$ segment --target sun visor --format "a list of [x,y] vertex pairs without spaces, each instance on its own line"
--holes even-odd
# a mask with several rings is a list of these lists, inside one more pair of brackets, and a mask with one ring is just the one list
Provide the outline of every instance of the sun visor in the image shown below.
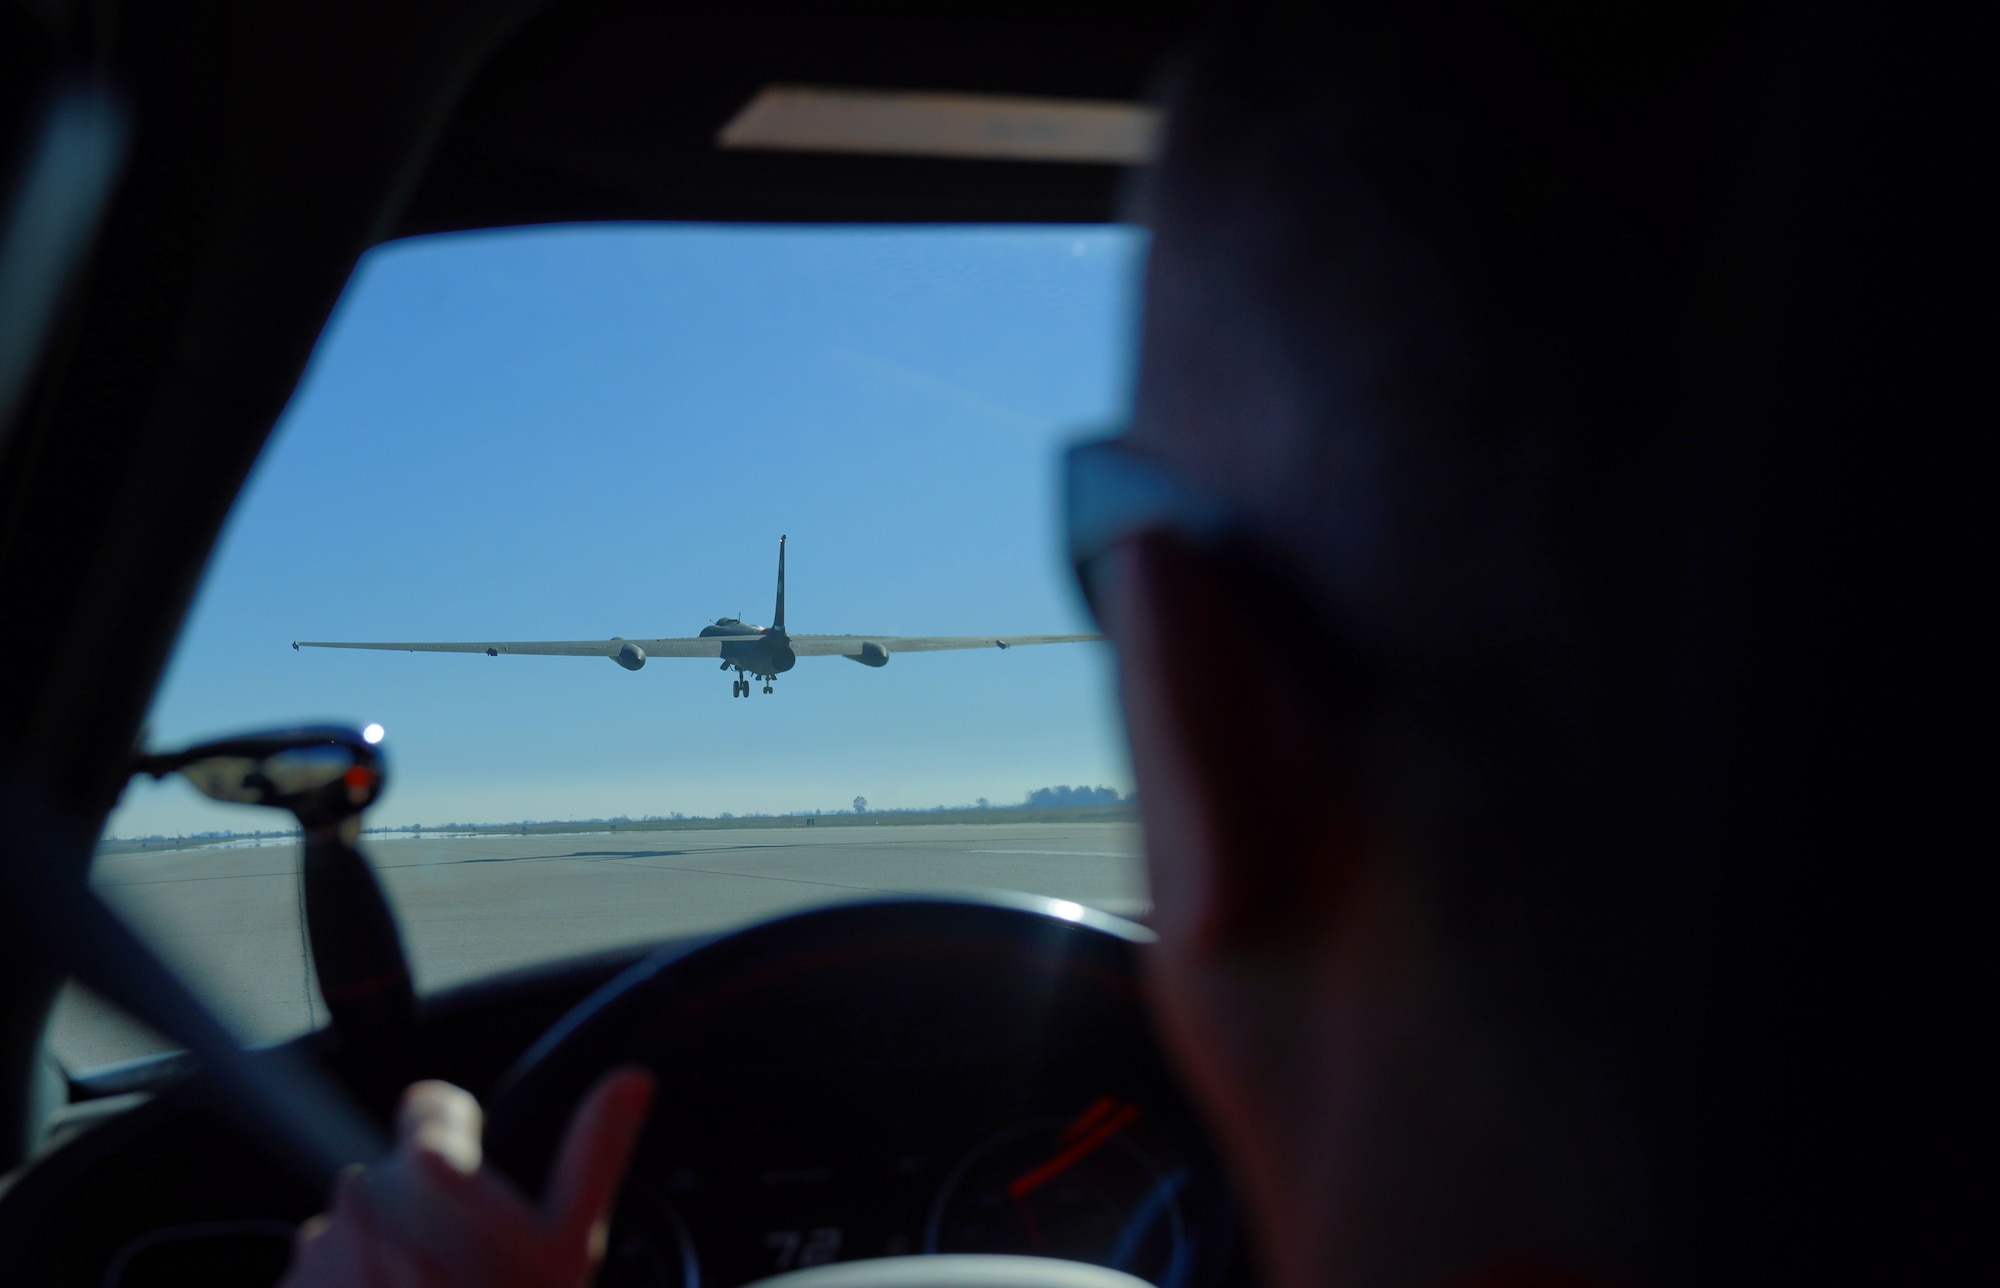
[[721,128],[716,143],[723,149],[887,155],[960,159],[1136,165],[1152,160],[1160,132],[1160,110],[1141,103],[1023,96],[840,88],[772,84],[762,89]]

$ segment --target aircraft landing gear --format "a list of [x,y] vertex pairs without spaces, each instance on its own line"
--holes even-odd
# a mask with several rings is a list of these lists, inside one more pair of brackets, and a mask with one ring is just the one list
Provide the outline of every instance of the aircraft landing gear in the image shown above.
[[768,681],[763,687],[763,692],[768,695],[774,692],[772,685]]
[[747,680],[740,677],[732,681],[732,697],[747,697],[749,692],[749,685]]

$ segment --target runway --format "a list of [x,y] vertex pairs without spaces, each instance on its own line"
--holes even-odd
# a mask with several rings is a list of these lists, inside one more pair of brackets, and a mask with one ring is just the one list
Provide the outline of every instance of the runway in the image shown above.
[[[810,905],[880,894],[1004,890],[1061,898],[1123,916],[1143,917],[1150,911],[1137,827],[1127,822],[902,825],[805,827],[798,820],[776,820],[770,829],[366,838],[363,844],[396,905],[420,991],[430,991],[504,970],[616,946],[749,924]],[[325,1010],[312,985],[298,898],[296,846],[269,844],[102,856],[93,870],[94,885],[205,995],[244,1041],[270,1042],[324,1022]],[[144,1055],[170,1045],[83,991],[71,987],[58,1001],[51,1050],[67,1069],[79,1069]]]

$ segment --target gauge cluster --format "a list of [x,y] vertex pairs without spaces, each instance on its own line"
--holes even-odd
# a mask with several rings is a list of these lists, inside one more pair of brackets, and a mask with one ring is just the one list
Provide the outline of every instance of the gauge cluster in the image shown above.
[[1183,1142],[1176,1112],[1112,1092],[1068,1096],[1058,1112],[1011,1117],[999,1122],[945,1126],[890,1113],[877,1120],[858,1114],[838,1130],[779,1145],[769,1122],[732,1150],[727,1142],[705,1159],[651,1151],[620,1204],[601,1284],[608,1288],[727,1288],[781,1272],[840,1260],[931,1252],[991,1252],[1060,1257],[1118,1268],[1166,1288],[1219,1283],[1229,1224],[1209,1159]]
[[1190,1238],[1177,1197],[1189,1179],[1191,1165],[1139,1140],[1145,1116],[1141,1105],[1106,1094],[1073,1118],[1030,1120],[996,1134],[955,1166],[934,1200],[925,1226],[925,1252],[999,1252],[1048,1255],[1103,1264],[1167,1286],[1187,1282]]

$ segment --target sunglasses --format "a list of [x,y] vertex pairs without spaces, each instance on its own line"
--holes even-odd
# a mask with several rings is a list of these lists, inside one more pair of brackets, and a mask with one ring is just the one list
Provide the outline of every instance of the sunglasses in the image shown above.
[[1118,435],[1073,444],[1065,453],[1063,464],[1064,516],[1068,554],[1079,591],[1100,629],[1104,626],[1110,563],[1105,557],[1119,544],[1143,534],[1163,533],[1203,551],[1242,544],[1242,526],[1229,506],[1180,476],[1171,465]]
[[1308,593],[1296,568],[1274,550],[1267,526],[1253,524],[1244,512],[1190,479],[1172,464],[1119,435],[1074,444],[1065,453],[1062,467],[1067,551],[1078,589],[1100,631],[1105,629],[1116,561],[1107,557],[1118,545],[1143,535],[1165,535],[1220,565],[1229,585],[1255,611],[1259,620],[1282,635],[1288,654],[1314,660],[1298,677],[1310,688],[1354,695],[1356,685],[1377,685],[1385,679],[1377,665],[1328,619],[1319,598]]

